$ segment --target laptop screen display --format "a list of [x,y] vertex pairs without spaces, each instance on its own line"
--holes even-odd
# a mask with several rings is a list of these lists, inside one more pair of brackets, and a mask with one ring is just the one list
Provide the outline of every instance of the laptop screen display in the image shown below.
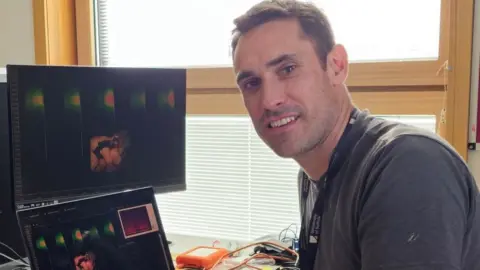
[[87,200],[59,205],[50,206],[38,211],[34,211],[22,218],[24,235],[30,254],[32,269],[45,270],[69,269],[78,270],[126,269],[173,269],[173,264],[160,220],[157,215],[155,202],[129,200],[120,203],[102,198],[97,199]]

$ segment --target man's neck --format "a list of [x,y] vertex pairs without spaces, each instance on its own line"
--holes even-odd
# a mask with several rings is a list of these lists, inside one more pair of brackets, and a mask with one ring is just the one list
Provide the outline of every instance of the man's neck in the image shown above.
[[302,154],[302,156],[295,158],[297,162],[303,169],[310,179],[314,180],[318,180],[324,175],[328,168],[331,156],[339,141],[351,117],[351,113],[354,108],[353,104],[349,102],[342,109],[339,117],[332,130],[323,143],[318,145],[313,149],[307,153]]

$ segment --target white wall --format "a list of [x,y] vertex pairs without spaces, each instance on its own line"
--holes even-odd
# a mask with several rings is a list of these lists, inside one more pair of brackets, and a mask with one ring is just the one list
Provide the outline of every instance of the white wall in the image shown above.
[[8,64],[34,64],[35,60],[34,47],[33,20],[33,15],[32,0],[0,0],[0,68]]

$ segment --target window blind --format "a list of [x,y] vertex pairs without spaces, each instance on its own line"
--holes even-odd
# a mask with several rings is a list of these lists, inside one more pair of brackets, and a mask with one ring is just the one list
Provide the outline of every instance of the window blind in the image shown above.
[[[263,142],[258,136],[248,116],[195,116],[187,116],[187,145],[186,149],[187,191],[174,193],[157,195],[161,216],[167,232],[178,234],[247,241],[270,234],[277,234],[292,223],[300,225],[297,184],[297,174],[300,167],[292,160],[278,157]],[[412,116],[380,116],[386,119],[408,123],[435,132],[435,116]]]
[[296,176],[299,167],[293,160],[278,158],[258,137],[249,118],[244,116],[187,116],[186,150],[187,192],[157,195],[160,210],[167,232],[172,233],[237,240],[253,239],[269,233],[276,233],[293,223],[299,223],[298,202]]

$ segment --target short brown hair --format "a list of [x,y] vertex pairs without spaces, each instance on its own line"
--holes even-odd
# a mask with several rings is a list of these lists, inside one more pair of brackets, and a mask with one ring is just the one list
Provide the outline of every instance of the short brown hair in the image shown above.
[[302,2],[295,0],[265,0],[250,8],[247,12],[234,20],[235,29],[233,31],[233,36],[231,46],[233,55],[238,44],[240,37],[244,34],[256,27],[271,21],[282,19],[297,19],[303,32],[314,44],[316,48],[316,52],[322,66],[325,67],[326,59],[328,54],[332,49],[335,44],[335,38],[329,20],[322,10],[311,3]]

